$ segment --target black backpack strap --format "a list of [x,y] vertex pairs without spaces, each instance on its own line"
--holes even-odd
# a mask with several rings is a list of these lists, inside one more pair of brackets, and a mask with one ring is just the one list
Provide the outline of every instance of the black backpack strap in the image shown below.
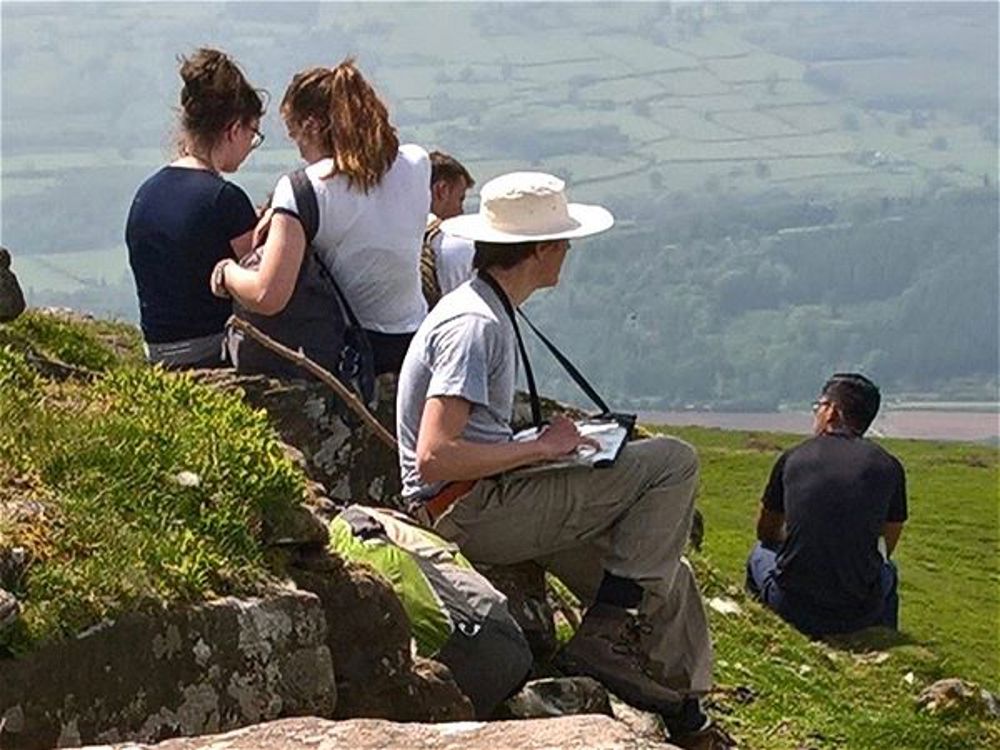
[[519,307],[517,312],[549,350],[556,359],[575,382],[601,411],[602,414],[609,414],[610,410],[606,403],[586,379],[572,363],[529,319]]
[[513,326],[522,363],[524,367],[529,393],[533,425],[537,428],[541,427],[543,423],[539,396],[527,352],[517,322],[513,307],[506,293],[496,280],[489,273],[479,270],[478,275],[496,294],[504,308]]
[[298,169],[289,174],[289,178],[293,192],[300,221],[306,236],[306,245],[309,246],[313,241],[318,231],[319,225],[319,211],[318,202],[312,185],[304,169]]
[[[307,250],[315,238],[319,227],[319,210],[317,197],[304,168],[293,171],[289,176],[300,218],[306,237]],[[332,273],[318,252],[310,252],[312,256],[316,261],[321,273],[332,286],[351,326],[361,329],[360,324],[345,296],[334,278]]]

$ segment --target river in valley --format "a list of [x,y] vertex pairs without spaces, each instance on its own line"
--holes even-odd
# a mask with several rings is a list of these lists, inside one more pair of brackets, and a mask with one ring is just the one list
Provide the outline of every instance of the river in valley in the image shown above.
[[[878,436],[935,440],[1000,442],[1000,413],[996,409],[980,411],[954,410],[931,408],[890,409],[881,411],[869,433]],[[657,412],[640,412],[639,419],[642,423],[662,425],[711,427],[736,430],[783,432],[799,434],[810,434],[812,422],[812,413],[802,411],[768,412],[661,411]]]

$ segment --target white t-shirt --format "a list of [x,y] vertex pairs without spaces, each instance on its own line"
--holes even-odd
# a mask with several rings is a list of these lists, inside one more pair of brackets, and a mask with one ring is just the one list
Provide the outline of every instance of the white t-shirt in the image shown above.
[[[398,157],[379,183],[366,194],[357,188],[349,189],[346,177],[339,175],[324,180],[333,166],[331,158],[324,159],[307,167],[306,172],[315,191],[319,208],[319,226],[313,245],[334,277],[363,328],[389,334],[414,332],[428,312],[421,288],[419,260],[430,200],[430,164],[427,152],[418,145],[400,145]],[[275,188],[272,206],[298,215],[290,180],[284,175]]]
[[[436,274],[442,296],[453,290],[472,277],[472,261],[474,253],[474,245],[472,241],[456,237],[442,231],[437,233],[431,240],[431,246],[435,255],[435,262]],[[433,214],[429,214],[429,221],[436,218]]]

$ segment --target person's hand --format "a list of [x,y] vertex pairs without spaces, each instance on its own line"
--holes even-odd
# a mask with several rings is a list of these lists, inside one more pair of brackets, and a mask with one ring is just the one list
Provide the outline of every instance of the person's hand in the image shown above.
[[261,213],[257,224],[253,231],[252,248],[255,249],[259,247],[266,241],[269,230],[272,217],[274,213],[273,208],[267,207]]
[[547,460],[553,460],[561,458],[582,446],[588,446],[599,449],[599,444],[592,438],[582,436],[573,421],[563,416],[554,416],[547,427],[544,427],[537,440],[539,444],[544,450]]
[[225,280],[225,271],[228,266],[236,263],[231,259],[226,258],[218,262],[213,269],[210,279],[210,286],[213,295],[220,298],[230,298],[230,294],[226,287]]

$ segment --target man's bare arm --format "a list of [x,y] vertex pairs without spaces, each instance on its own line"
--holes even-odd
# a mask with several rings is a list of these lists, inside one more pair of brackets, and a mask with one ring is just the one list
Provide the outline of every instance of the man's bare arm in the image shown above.
[[760,515],[757,522],[757,535],[759,540],[766,544],[780,544],[785,540],[784,514],[769,509],[761,505]]
[[887,522],[883,525],[882,534],[885,539],[887,551],[887,558],[891,556],[900,538],[903,526],[903,522]]
[[524,442],[478,443],[462,439],[461,435],[468,421],[471,403],[459,397],[432,397],[426,401],[421,419],[416,449],[418,471],[425,482],[452,481],[477,479],[537,462],[559,458],[590,441],[581,437],[572,421],[556,416],[538,439]]

